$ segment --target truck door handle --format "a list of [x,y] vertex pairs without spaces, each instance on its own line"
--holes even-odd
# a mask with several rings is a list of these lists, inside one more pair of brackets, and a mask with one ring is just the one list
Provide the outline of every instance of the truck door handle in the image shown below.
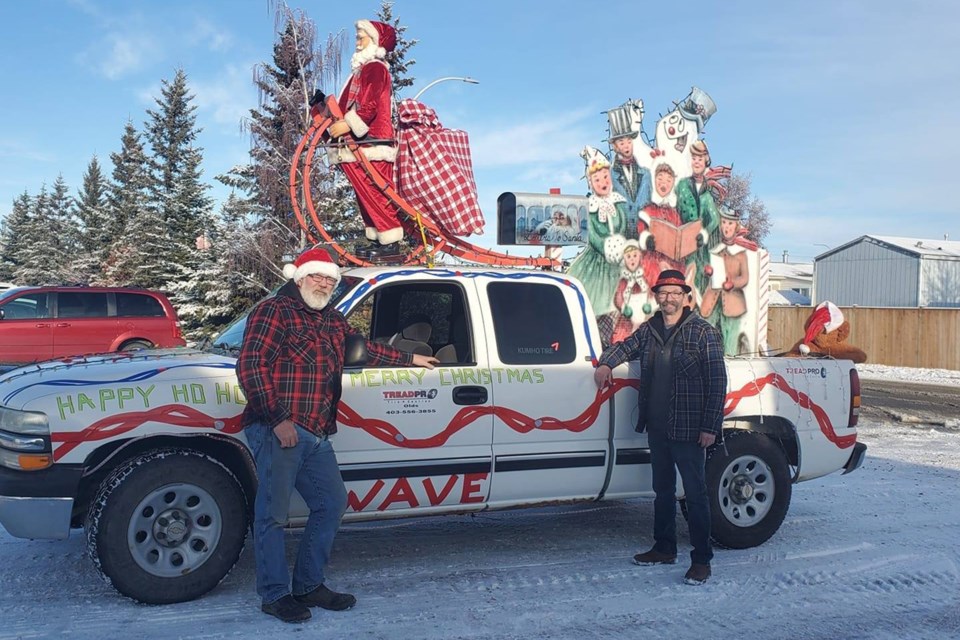
[[39,323],[34,326],[37,328],[48,328],[51,326],[50,323]]
[[55,326],[59,328],[62,327],[68,327],[72,325],[69,323],[57,323]]
[[481,386],[461,386],[453,388],[453,400],[456,405],[476,405],[485,404],[488,400],[488,393],[486,388]]

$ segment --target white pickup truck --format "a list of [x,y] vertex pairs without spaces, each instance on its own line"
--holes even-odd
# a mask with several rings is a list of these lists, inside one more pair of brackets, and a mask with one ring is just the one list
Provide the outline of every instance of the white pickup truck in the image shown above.
[[[636,432],[637,365],[620,366],[613,386],[598,391],[592,377],[600,347],[594,315],[579,283],[556,272],[471,268],[379,267],[346,270],[332,302],[362,334],[412,352],[434,353],[443,363],[433,370],[414,368],[368,368],[355,361],[344,372],[335,446],[349,496],[347,521],[487,510],[530,505],[652,496],[647,436]],[[73,527],[85,527],[91,555],[99,571],[123,594],[149,604],[194,599],[215,587],[237,561],[246,537],[257,479],[239,421],[245,400],[235,378],[233,358],[245,326],[241,318],[204,351],[186,349],[88,357],[42,363],[0,375],[0,522],[12,535],[25,538],[66,538]],[[789,507],[792,484],[840,470],[853,471],[863,462],[866,446],[856,441],[860,380],[851,362],[827,359],[728,358],[729,387],[725,406],[725,444],[710,451],[707,472],[715,540],[735,549],[760,545],[777,531]],[[307,508],[298,499],[290,515],[291,525],[303,524]]]

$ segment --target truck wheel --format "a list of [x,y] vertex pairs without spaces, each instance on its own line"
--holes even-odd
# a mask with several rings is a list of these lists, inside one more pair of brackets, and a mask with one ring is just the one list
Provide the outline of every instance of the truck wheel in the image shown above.
[[89,553],[99,573],[123,595],[148,604],[164,604],[192,600],[213,589],[235,564],[242,550],[248,526],[248,518],[244,494],[234,475],[215,459],[197,452],[175,449],[163,449],[145,453],[124,463],[103,482],[87,514],[86,531]]
[[778,530],[788,510],[792,489],[788,461],[775,441],[762,433],[740,430],[736,430],[724,435],[725,445],[714,447],[707,456],[706,476],[712,521],[712,538],[721,546],[737,549],[750,548],[764,543]]

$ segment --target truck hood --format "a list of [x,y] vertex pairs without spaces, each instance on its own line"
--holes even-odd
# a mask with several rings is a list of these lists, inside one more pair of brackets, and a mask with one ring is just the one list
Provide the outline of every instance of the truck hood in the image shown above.
[[225,374],[233,374],[236,359],[193,349],[174,348],[130,353],[112,353],[54,360],[23,366],[0,375],[0,405],[18,409],[32,399],[57,391],[63,391],[65,387],[79,387],[99,384],[144,381],[162,373],[167,377],[179,369],[185,378],[194,377],[198,367],[209,369],[222,369]]

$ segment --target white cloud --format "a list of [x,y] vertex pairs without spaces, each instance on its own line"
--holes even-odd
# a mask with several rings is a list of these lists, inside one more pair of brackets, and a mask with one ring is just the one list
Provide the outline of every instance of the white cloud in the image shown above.
[[532,170],[538,165],[569,165],[572,157],[577,159],[584,140],[590,140],[596,137],[593,120],[597,112],[596,108],[582,108],[559,114],[504,126],[488,123],[473,126],[475,133],[471,133],[471,143],[473,162],[478,168],[485,169],[508,166],[527,166]]
[[201,114],[207,114],[212,122],[218,125],[227,132],[237,133],[241,119],[247,116],[249,109],[257,103],[256,91],[252,84],[251,77],[252,62],[248,64],[228,64],[212,79],[190,79],[190,86],[195,96],[195,102]]
[[198,18],[187,38],[191,45],[196,46],[203,46],[211,51],[224,52],[230,49],[233,44],[233,36],[230,32],[215,24],[202,18]]

